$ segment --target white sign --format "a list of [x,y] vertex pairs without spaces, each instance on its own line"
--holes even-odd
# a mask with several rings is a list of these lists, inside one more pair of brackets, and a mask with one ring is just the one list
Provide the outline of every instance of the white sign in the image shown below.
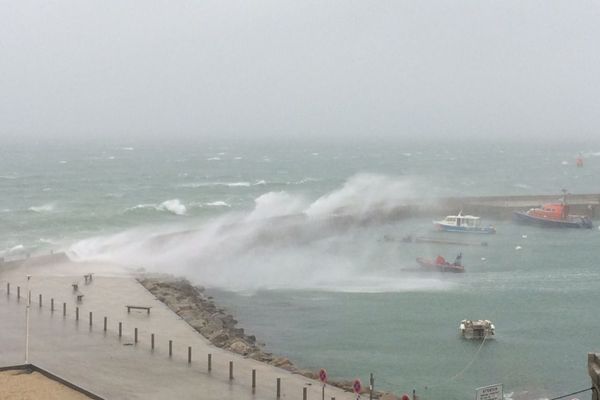
[[503,400],[503,389],[502,384],[495,384],[497,385],[492,385],[484,387],[478,388],[476,390],[476,400]]

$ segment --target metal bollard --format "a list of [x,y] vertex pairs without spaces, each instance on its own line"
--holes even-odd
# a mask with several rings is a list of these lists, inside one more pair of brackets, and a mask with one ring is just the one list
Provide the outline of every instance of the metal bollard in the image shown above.
[[256,369],[252,369],[252,389],[254,390],[256,387]]
[[89,326],[92,327],[92,321],[93,321],[92,317],[92,313],[90,310],[89,315]]
[[20,297],[20,286],[17,286],[17,298],[19,301]]
[[118,335],[120,339],[122,336],[122,322],[119,322],[118,325]]
[[42,305],[42,294],[39,294],[39,306],[41,309]]
[[169,340],[169,357],[172,357],[172,340]]
[[232,380],[234,379],[233,374],[233,361],[229,361],[229,379]]
[[188,346],[188,364],[191,364],[192,358],[192,347],[190,346]]
[[303,387],[303,400],[307,400],[307,388],[305,387]]
[[103,320],[103,331],[106,332],[107,330],[107,317],[105,316]]
[[63,303],[63,316],[66,316],[66,303]]
[[55,299],[51,298],[51,312],[54,312],[54,300]]
[[79,307],[76,307],[76,321],[80,320],[79,319]]
[[134,343],[137,344],[138,342],[138,328],[136,328],[138,327],[134,328]]
[[10,283],[7,283],[7,295],[10,295]]
[[155,336],[153,332],[151,335],[151,350],[154,350],[155,346]]
[[281,397],[281,378],[277,378],[276,383],[276,397],[279,398]]
[[208,356],[208,371],[210,372],[212,369],[212,354],[209,353]]

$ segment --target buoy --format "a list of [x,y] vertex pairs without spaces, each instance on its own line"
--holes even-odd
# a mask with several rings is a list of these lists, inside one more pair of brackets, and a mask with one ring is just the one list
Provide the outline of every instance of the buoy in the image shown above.
[[403,394],[401,398],[403,400],[410,400],[410,398],[407,394]]

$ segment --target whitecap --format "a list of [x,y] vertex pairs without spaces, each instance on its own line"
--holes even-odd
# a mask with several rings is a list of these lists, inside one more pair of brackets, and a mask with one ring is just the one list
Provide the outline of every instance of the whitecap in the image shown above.
[[46,205],[36,206],[32,206],[28,208],[29,211],[36,212],[36,213],[49,212],[54,210],[54,205],[52,204],[44,204]]
[[0,179],[4,179],[11,180],[17,179],[18,178],[14,175],[0,175]]
[[522,248],[522,246],[519,246],[519,245],[515,247],[515,250],[521,250]]
[[233,187],[248,187],[252,185],[248,182],[235,182],[233,183],[227,183],[226,186]]
[[204,203],[204,205],[214,207],[231,207],[231,205],[226,202],[222,201],[213,201],[215,202],[210,202]]
[[24,250],[24,246],[21,244],[14,246],[13,247],[6,250],[5,253],[10,253],[19,252],[23,250]]
[[167,211],[172,213],[176,215],[185,215],[187,211],[185,205],[180,202],[179,199],[170,199],[172,200],[167,200],[158,205],[157,209],[163,211]]
[[115,158],[115,156],[110,156],[106,158],[109,160],[114,160]]
[[219,157],[211,157],[206,159],[208,160],[206,161],[218,161],[222,159]]
[[121,147],[121,150],[128,151],[134,151],[134,148],[132,147]]
[[69,162],[65,160],[62,160],[58,162],[61,164],[66,164]]
[[266,185],[266,181],[264,180],[259,180],[253,185]]
[[407,157],[411,157],[413,155],[410,153],[402,153],[403,155]]
[[313,156],[319,156],[319,153],[315,152],[310,154]]
[[244,158],[239,156],[238,157],[234,157],[234,160],[241,160]]
[[570,163],[567,161],[562,161],[561,164],[563,165],[567,165]]
[[51,191],[52,189],[48,187],[44,188],[43,187],[42,191],[45,192]]

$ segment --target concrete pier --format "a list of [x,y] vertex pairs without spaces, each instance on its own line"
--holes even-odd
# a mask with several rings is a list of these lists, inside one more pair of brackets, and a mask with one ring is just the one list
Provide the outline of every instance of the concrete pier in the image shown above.
[[[321,398],[320,386],[318,382],[282,369],[234,354],[213,346],[202,336],[137,282],[134,277],[118,267],[108,265],[61,262],[57,264],[40,264],[0,269],[0,320],[3,324],[3,339],[0,345],[0,366],[22,364],[25,344],[25,301],[18,302],[15,293],[6,294],[6,283],[24,286],[28,275],[32,275],[28,286],[35,292],[67,304],[70,311],[66,316],[51,312],[49,304],[35,305],[30,314],[29,358],[31,362],[83,388],[108,399],[241,399],[275,399],[279,388],[281,398],[302,399],[304,387],[308,387],[308,398]],[[82,270],[94,272],[94,282],[86,287],[85,302],[79,306],[81,312],[105,316],[112,321],[122,321],[122,337],[119,338],[117,323],[108,324],[107,329],[89,329],[87,325],[75,322],[75,306],[71,285]],[[344,400],[356,399],[353,394],[328,386],[326,396]],[[135,312],[127,313],[127,304],[152,306],[152,313]],[[141,340],[134,346],[136,327],[140,338],[150,337],[153,333],[160,339],[153,344],[149,341]],[[204,362],[190,362],[192,346],[196,359],[205,359],[210,354],[210,372]],[[253,375],[261,378],[253,389]],[[231,367],[235,364],[235,379],[231,379]],[[172,357],[169,357],[168,342],[172,342]]]

